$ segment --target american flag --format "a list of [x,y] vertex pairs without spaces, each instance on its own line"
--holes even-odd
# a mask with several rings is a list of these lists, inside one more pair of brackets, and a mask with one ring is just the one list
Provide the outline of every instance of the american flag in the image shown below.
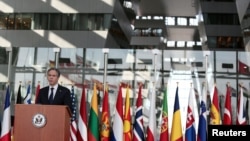
[[72,86],[71,91],[72,106],[73,107],[72,116],[70,130],[70,140],[73,141],[77,141],[77,137],[76,136],[77,132],[77,128],[76,115],[76,98],[74,92],[74,86]]

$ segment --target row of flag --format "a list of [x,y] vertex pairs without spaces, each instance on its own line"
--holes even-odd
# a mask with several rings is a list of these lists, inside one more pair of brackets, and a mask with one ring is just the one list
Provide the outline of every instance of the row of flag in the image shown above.
[[[149,88],[150,106],[149,124],[145,130],[143,123],[143,118],[141,86],[140,87],[138,93],[134,123],[132,123],[131,119],[130,108],[130,104],[128,99],[129,95],[128,88],[126,91],[126,95],[124,103],[122,97],[122,87],[119,87],[115,110],[115,112],[111,127],[111,122],[109,117],[108,98],[107,91],[105,91],[103,100],[101,120],[98,120],[98,111],[92,109],[97,109],[98,106],[97,101],[96,90],[93,91],[93,95],[91,103],[91,109],[89,117],[89,122],[87,122],[86,112],[80,112],[79,118],[86,120],[79,120],[78,125],[78,135],[82,137],[80,141],[84,141],[83,137],[88,141],[99,141],[97,140],[106,141],[110,140],[113,141],[157,141],[156,128],[155,103],[155,90],[153,87]],[[164,89],[163,103],[162,107],[162,111],[161,132],[159,138],[160,141],[183,141],[181,140],[190,141],[207,141],[207,124],[232,124],[231,101],[231,94],[230,87],[227,87],[226,99],[225,106],[224,118],[222,121],[219,109],[218,92],[216,85],[214,89],[212,104],[210,109],[211,119],[211,123],[207,123],[208,114],[206,101],[207,101],[206,91],[203,87],[203,92],[200,103],[200,114],[198,119],[195,119],[194,114],[195,108],[193,99],[194,100],[195,96],[191,87],[190,90],[188,106],[187,110],[186,131],[182,134],[181,116],[178,91],[178,85],[176,89],[172,125],[171,132],[169,132],[168,123],[168,111],[167,88]],[[196,129],[195,120],[198,120],[198,129]],[[243,98],[243,91],[242,87],[240,92]],[[244,117],[244,115],[238,114],[239,119],[240,117]],[[237,124],[245,125],[246,124],[242,122]],[[244,103],[239,103],[238,107]],[[238,110],[240,114],[240,107]],[[125,106],[123,109],[123,103]]]
[[[71,141],[146,141],[157,141],[156,128],[155,101],[155,89],[152,84],[149,88],[150,112],[148,126],[144,130],[143,116],[142,89],[142,85],[139,86],[138,97],[136,103],[135,116],[134,123],[132,123],[130,108],[131,107],[129,98],[130,96],[129,89],[127,86],[125,100],[123,103],[122,92],[122,86],[119,86],[114,116],[112,119],[110,116],[109,106],[108,87],[105,89],[103,98],[101,116],[99,120],[98,100],[96,84],[94,84],[90,110],[88,115],[86,107],[85,87],[83,85],[78,118],[77,115],[77,108],[76,99],[74,91],[74,86],[72,86],[71,91],[72,104],[74,109],[71,122],[70,133],[71,137],[70,138]],[[184,134],[182,130],[178,90],[178,84],[177,86],[175,96],[174,106],[171,131],[169,131],[168,122],[168,110],[167,87],[164,88],[163,97],[161,126],[159,140],[162,141],[207,141],[207,124],[218,125],[232,125],[231,88],[228,84],[225,99],[225,109],[222,117],[219,106],[218,93],[216,85],[214,85],[212,100],[210,111],[207,111],[207,97],[205,88],[202,89],[199,106],[200,108],[199,118],[195,119],[194,113],[196,109],[194,103],[195,96],[192,87],[190,88],[187,111],[186,128]],[[2,121],[0,141],[11,141],[11,129],[10,118],[11,114],[10,109],[10,100],[11,94],[9,85],[7,85],[6,90],[5,103]],[[244,103],[243,89],[241,86],[237,103],[237,118],[236,125],[246,125],[247,123],[248,98],[245,106]],[[23,100],[24,104],[31,104],[31,98],[30,85],[28,85],[26,95]],[[18,89],[17,99],[16,103],[22,103],[21,94],[21,84]],[[39,93],[40,85],[37,85],[36,98]],[[196,130],[195,121],[198,120],[198,127]],[[210,118],[209,123],[207,118]]]

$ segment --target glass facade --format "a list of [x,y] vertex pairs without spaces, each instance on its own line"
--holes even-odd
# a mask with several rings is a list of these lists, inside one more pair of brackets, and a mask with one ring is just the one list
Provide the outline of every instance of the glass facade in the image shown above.
[[4,13],[0,13],[0,29],[6,29],[27,30],[35,30],[39,29],[46,30],[107,30],[110,28],[110,24],[112,14],[80,14],[82,13],[77,14],[55,13],[8,13],[10,14]]
[[[148,91],[148,86],[150,81],[156,79],[155,83],[157,92],[156,105],[157,122],[160,120],[160,111],[164,86],[168,85],[169,112],[171,117],[176,87],[177,81],[179,85],[180,104],[182,113],[186,113],[186,108],[190,86],[191,82],[195,90],[198,102],[202,89],[202,85],[207,78],[208,84],[208,93],[211,93],[212,88],[216,82],[220,96],[224,96],[226,92],[226,84],[230,83],[234,91],[235,95],[238,90],[238,85],[243,84],[246,88],[250,87],[250,83],[249,79],[250,73],[247,59],[250,54],[243,51],[212,51],[176,50],[156,50],[159,52],[156,54],[150,49],[109,49],[107,60],[107,65],[106,82],[108,82],[110,98],[110,111],[114,110],[119,83],[130,86],[131,102],[134,105],[131,108],[134,114],[133,108],[135,105],[136,98],[138,91],[139,83],[143,84],[144,113],[146,114],[149,106]],[[81,48],[64,48],[60,50],[58,59],[54,48],[35,48],[21,47],[13,49],[11,70],[9,75],[12,89],[12,103],[15,103],[17,93],[20,82],[22,86],[22,96],[24,97],[26,93],[27,84],[32,84],[32,99],[34,103],[36,88],[38,84],[42,87],[47,85],[46,70],[50,67],[56,67],[56,63],[61,71],[60,83],[70,88],[73,82],[76,90],[75,92],[79,99],[81,95],[82,87],[83,83],[87,84],[87,88],[88,92],[87,97],[88,103],[90,103],[92,92],[93,83],[98,83],[99,105],[101,105],[102,100],[102,86],[104,75],[104,56],[103,49],[97,48],[89,48],[85,49]],[[4,96],[4,86],[8,80],[7,76],[8,60],[9,55],[5,48],[1,48],[0,54],[5,57],[1,57],[1,96]],[[233,103],[234,107],[236,103],[236,97],[232,97]],[[123,96],[125,99],[125,89],[123,89]],[[3,99],[0,104],[3,105]]]

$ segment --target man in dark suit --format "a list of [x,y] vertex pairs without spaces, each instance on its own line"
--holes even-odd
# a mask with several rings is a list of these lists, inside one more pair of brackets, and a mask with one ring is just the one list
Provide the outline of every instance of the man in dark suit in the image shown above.
[[36,100],[36,104],[54,105],[66,105],[70,108],[71,112],[73,111],[72,104],[72,100],[70,94],[70,90],[67,88],[58,84],[58,82],[60,75],[60,71],[56,68],[50,68],[47,72],[47,79],[49,83],[49,86],[44,87],[40,89],[39,94]]

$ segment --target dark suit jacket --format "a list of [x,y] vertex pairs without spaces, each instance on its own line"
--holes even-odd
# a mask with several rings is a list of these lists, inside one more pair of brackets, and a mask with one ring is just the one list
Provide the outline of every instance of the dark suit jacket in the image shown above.
[[52,103],[52,104],[49,103],[48,95],[49,91],[49,86],[47,86],[43,88],[40,89],[39,94],[36,100],[36,104],[55,105],[66,105],[70,108],[71,112],[73,111],[72,104],[72,100],[70,95],[71,93],[69,89],[63,86],[59,85],[58,86],[58,87]]

